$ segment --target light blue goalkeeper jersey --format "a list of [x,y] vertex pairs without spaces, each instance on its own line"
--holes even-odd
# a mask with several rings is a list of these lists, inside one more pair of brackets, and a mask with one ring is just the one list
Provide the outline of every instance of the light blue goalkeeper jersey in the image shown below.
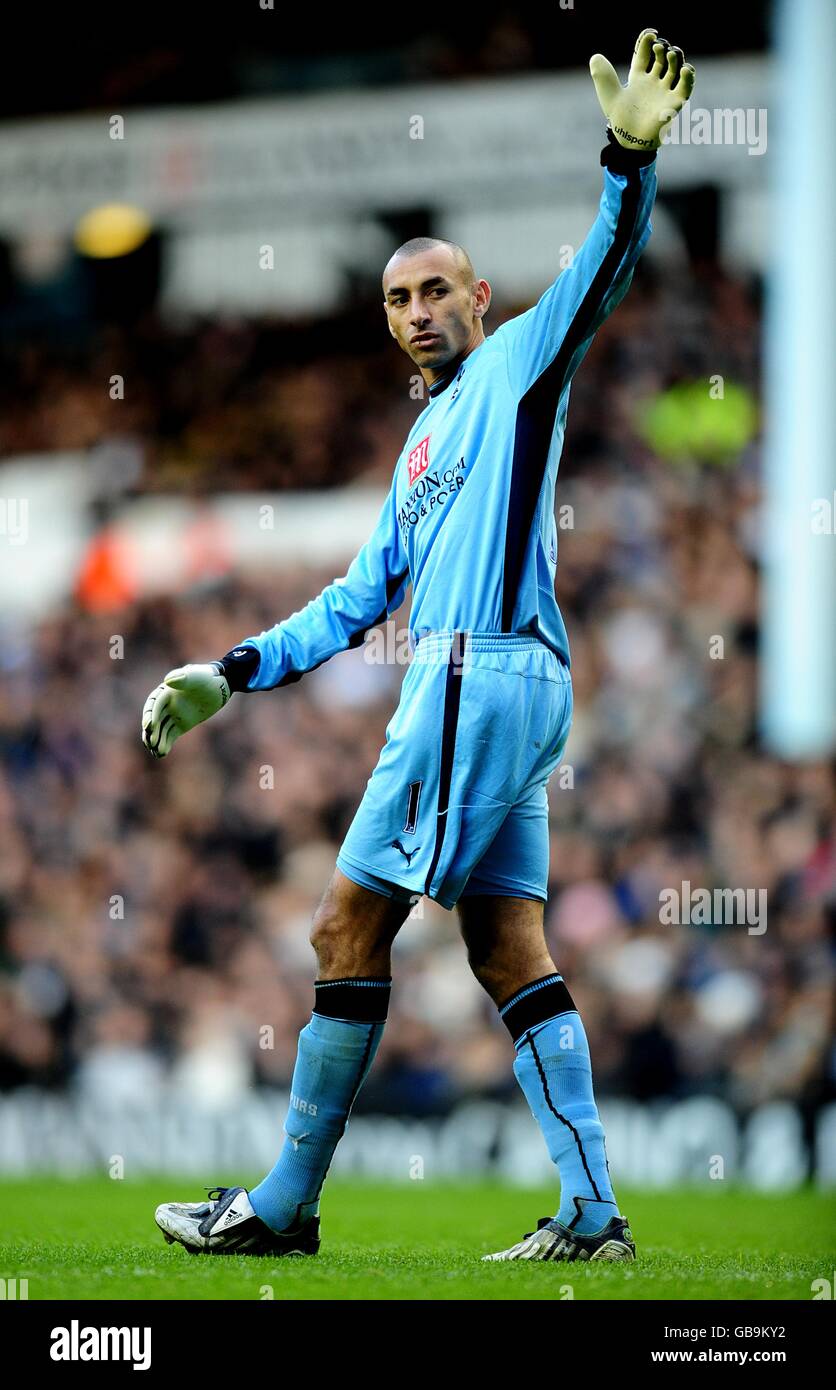
[[582,247],[532,308],[503,324],[429,389],[429,401],[408,434],[374,532],[344,574],[294,615],[240,645],[258,650],[260,660],[245,689],[268,689],[294,681],[338,652],[361,644],[367,632],[400,607],[411,581],[413,592],[410,627],[413,642],[429,631],[532,632],[569,664],[568,636],[554,593],[558,546],[554,496],[572,379],[599,326],[626,295],[639,256],[651,233],[650,214],[656,191],[656,162],[610,146],[602,154],[604,185],[597,217]]

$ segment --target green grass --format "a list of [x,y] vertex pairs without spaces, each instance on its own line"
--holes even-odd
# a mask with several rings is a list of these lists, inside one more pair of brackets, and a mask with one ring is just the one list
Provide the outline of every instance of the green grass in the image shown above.
[[12,1181],[2,1183],[0,1276],[29,1279],[29,1299],[252,1300],[265,1297],[263,1286],[270,1285],[274,1299],[475,1300],[599,1299],[759,1299],[810,1300],[813,1279],[832,1276],[834,1265],[834,1201],[812,1190],[772,1197],[733,1189],[619,1194],[640,1251],[634,1266],[522,1263],[484,1265],[479,1255],[511,1244],[554,1207],[554,1191],[518,1191],[493,1184],[458,1185],[329,1183],[322,1203],[323,1247],[315,1259],[191,1256],[179,1246],[167,1246],[152,1220],[155,1206],[164,1200],[200,1200],[201,1184],[177,1177],[153,1181],[65,1180]]

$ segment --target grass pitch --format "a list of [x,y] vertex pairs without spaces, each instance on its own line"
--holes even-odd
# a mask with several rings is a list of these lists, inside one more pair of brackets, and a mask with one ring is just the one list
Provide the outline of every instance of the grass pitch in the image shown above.
[[526,1300],[574,1298],[578,1300],[811,1300],[813,1279],[832,1277],[836,1247],[836,1201],[812,1190],[775,1197],[732,1188],[646,1193],[618,1191],[637,1243],[639,1258],[633,1266],[536,1263],[481,1264],[479,1255],[508,1246],[536,1227],[537,1217],[556,1210],[556,1189],[523,1191],[486,1183],[387,1186],[376,1183],[328,1182],[321,1207],[323,1244],[317,1258],[192,1257],[180,1245],[167,1246],[152,1217],[157,1203],[169,1200],[200,1200],[205,1194],[199,1182],[166,1177],[135,1182],[102,1179],[9,1181],[0,1184],[0,1276],[28,1280],[28,1299],[109,1300]]

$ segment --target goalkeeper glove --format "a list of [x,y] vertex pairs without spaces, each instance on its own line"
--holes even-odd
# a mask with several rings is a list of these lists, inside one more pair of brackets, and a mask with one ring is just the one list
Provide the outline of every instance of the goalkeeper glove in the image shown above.
[[230,696],[230,687],[220,662],[208,664],[192,664],[170,671],[161,684],[150,693],[144,707],[142,717],[142,740],[146,748],[157,758],[165,757],[170,751],[176,739],[223,708]]
[[684,63],[682,50],[659,38],[654,29],[644,29],[637,40],[626,87],[622,87],[617,74],[605,56],[596,53],[590,60],[590,70],[600,105],[619,144],[628,149],[646,150],[659,148],[661,133],[690,97],[696,74],[692,65]]

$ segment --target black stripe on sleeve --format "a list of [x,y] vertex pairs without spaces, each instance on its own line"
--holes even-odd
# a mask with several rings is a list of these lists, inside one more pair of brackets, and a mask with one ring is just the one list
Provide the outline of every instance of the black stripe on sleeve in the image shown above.
[[517,412],[505,545],[501,631],[510,632],[527,548],[545,474],[555,415],[572,357],[587,335],[591,324],[610,290],[618,268],[627,250],[635,228],[641,191],[640,165],[631,162],[630,169],[618,170],[627,174],[628,182],[623,194],[613,241],[572,320],[557,354],[520,400]]

